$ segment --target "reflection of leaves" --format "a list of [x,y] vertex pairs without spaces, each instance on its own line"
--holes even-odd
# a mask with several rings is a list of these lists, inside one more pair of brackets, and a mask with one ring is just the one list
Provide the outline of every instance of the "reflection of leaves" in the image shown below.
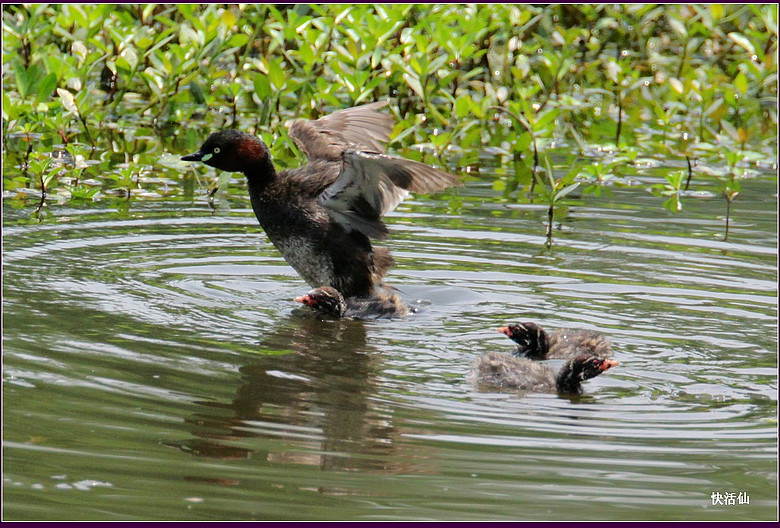
[[666,209],[672,212],[679,213],[682,209],[682,205],[679,194],[674,194],[664,201],[663,206]]
[[533,180],[533,172],[531,167],[526,164],[526,162],[520,159],[516,155],[514,166],[514,170],[515,180],[518,184],[522,185],[527,186],[531,184]]
[[683,189],[686,179],[686,171],[673,171],[665,175],[666,184],[656,184],[652,186],[653,193],[657,195],[669,197],[663,202],[663,207],[668,210],[676,213],[681,211],[683,207],[681,198],[683,193]]

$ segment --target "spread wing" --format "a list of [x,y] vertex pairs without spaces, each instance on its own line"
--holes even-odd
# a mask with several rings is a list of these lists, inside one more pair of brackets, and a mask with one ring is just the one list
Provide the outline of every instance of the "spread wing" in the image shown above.
[[391,211],[407,196],[409,191],[427,193],[438,191],[459,183],[456,177],[415,161],[379,153],[350,150],[343,152],[341,170],[336,180],[318,196],[318,202],[323,205],[334,220],[349,230],[357,230],[369,237],[382,239],[387,235],[387,228],[381,220],[382,216]]
[[385,154],[385,147],[393,126],[393,116],[377,111],[387,105],[386,100],[338,111],[313,121],[297,120],[289,127],[289,134],[313,165],[319,162],[339,162],[340,170],[334,181],[318,194],[318,202],[327,210],[330,217],[348,230],[356,230],[372,238],[385,238],[388,230],[381,220],[382,216],[391,211],[411,192],[430,193],[458,184],[456,177],[419,162]]
[[301,120],[293,122],[289,129],[290,136],[311,161],[318,159],[339,160],[346,149],[357,149],[383,153],[393,127],[393,116],[376,111],[388,104],[385,100],[338,111],[313,121]]

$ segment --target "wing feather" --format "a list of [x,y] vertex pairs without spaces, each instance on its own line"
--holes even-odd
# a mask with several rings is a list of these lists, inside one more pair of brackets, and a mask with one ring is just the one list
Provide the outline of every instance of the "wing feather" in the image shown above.
[[388,104],[385,100],[338,111],[313,121],[301,120],[293,122],[289,129],[289,135],[310,160],[321,159],[338,159],[346,149],[366,150],[383,153],[392,131],[394,119],[391,115],[377,111]]
[[337,179],[318,196],[319,203],[325,207],[331,217],[348,230],[354,229],[372,238],[384,238],[388,231],[381,219],[384,215],[391,211],[408,195],[409,191],[427,193],[440,190],[458,183],[458,178],[418,162],[377,153],[349,150],[343,153],[341,170]]
[[340,167],[338,175],[330,183],[322,182],[325,186],[316,198],[332,219],[348,230],[356,230],[372,238],[384,238],[388,232],[381,218],[396,207],[410,192],[431,193],[459,184],[456,177],[422,163],[385,154],[385,145],[389,140],[394,121],[391,115],[377,111],[388,104],[385,100],[338,111],[313,121],[297,120],[289,127],[289,135],[310,160],[311,167],[323,163]]

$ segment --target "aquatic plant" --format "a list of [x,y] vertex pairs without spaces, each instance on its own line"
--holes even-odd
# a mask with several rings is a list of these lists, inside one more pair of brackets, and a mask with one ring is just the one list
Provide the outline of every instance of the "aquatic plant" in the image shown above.
[[[315,118],[332,109],[389,97],[398,120],[393,147],[408,157],[471,170],[475,178],[493,178],[504,199],[531,203],[537,194],[540,156],[553,157],[552,170],[575,171],[584,195],[601,192],[623,172],[651,190],[658,178],[644,170],[635,159],[682,161],[689,167],[683,187],[721,191],[723,180],[717,171],[693,173],[694,162],[721,168],[724,174],[744,169],[747,159],[769,168],[776,159],[777,109],[777,5],[459,5],[370,5],[152,4],[136,5],[20,4],[3,6],[3,98],[4,198],[20,208],[32,197],[26,189],[38,188],[48,199],[110,199],[117,184],[128,192],[130,179],[119,165],[132,162],[138,174],[157,173],[161,181],[174,182],[193,176],[164,152],[191,152],[212,128],[239,127],[262,136],[281,166],[296,164],[300,155],[286,138],[283,123],[292,118]],[[47,179],[29,168],[30,152],[52,157],[74,145],[82,148],[83,165],[64,164],[58,172],[76,171],[79,175]],[[683,213],[685,193],[678,192],[676,175],[661,194],[668,209]],[[724,154],[735,150],[748,155],[730,166]],[[729,178],[728,206],[736,196],[737,179]],[[487,158],[502,170],[478,171]],[[125,193],[133,199],[150,199],[149,193]],[[183,197],[191,196],[192,186],[181,185]],[[157,194],[171,198],[169,185]]]

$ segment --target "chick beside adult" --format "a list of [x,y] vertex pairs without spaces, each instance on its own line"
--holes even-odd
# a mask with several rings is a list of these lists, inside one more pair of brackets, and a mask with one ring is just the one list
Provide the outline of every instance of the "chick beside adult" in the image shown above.
[[219,170],[243,173],[247,179],[252,208],[262,228],[285,259],[311,287],[331,286],[347,298],[370,297],[394,260],[387,249],[373,246],[370,239],[384,239],[389,233],[381,218],[396,207],[409,192],[432,193],[457,184],[456,177],[419,162],[385,154],[384,146],[392,129],[393,117],[378,111],[387,102],[377,102],[335,112],[314,121],[296,121],[290,126],[289,135],[310,160],[308,164],[296,169],[276,171],[266,144],[254,136],[237,130],[224,130],[211,134],[197,152],[180,158],[185,161],[200,161]]
[[409,307],[402,301],[398,295],[385,293],[375,293],[368,297],[358,298],[345,298],[333,287],[320,287],[314,289],[302,296],[297,297],[293,300],[301,303],[327,315],[339,318],[343,317],[350,318],[382,318],[401,317],[410,313]]
[[581,394],[583,381],[596,377],[612,367],[619,365],[618,361],[587,355],[581,355],[567,361],[561,369],[557,372],[545,364],[499,352],[489,351],[476,358],[469,374],[469,380],[479,385],[487,385],[499,388],[535,392],[557,392],[563,394]]
[[524,357],[535,360],[554,359],[558,358],[567,359],[582,355],[589,355],[601,357],[607,357],[612,355],[610,340],[602,334],[587,330],[560,329],[548,332],[538,325],[531,322],[524,322],[498,328],[497,331],[504,334],[518,345],[513,354],[518,357]]

